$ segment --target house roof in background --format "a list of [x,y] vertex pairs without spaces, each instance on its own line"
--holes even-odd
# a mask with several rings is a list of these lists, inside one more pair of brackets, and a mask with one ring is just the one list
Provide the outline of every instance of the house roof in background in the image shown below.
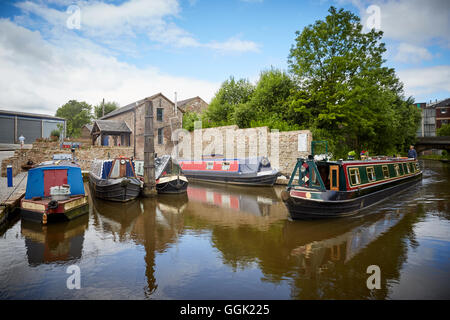
[[99,127],[100,132],[107,132],[126,133],[131,133],[131,129],[128,126],[125,121],[101,120],[95,120],[94,122],[94,126],[97,125],[98,129]]
[[[131,103],[127,105],[115,110],[100,118],[100,120],[102,120],[110,118],[119,114],[120,114],[131,111],[138,106],[145,102],[145,100],[151,100],[159,96],[163,97],[165,99],[170,103],[173,105],[175,104],[169,99],[161,93],[157,93],[157,94],[151,96]],[[184,111],[178,107],[178,108],[181,112],[185,112]]]
[[43,114],[29,113],[16,111],[0,110],[0,114],[16,116],[32,117],[39,118],[43,118],[55,120],[60,120],[65,121],[65,119],[63,118],[49,115]]

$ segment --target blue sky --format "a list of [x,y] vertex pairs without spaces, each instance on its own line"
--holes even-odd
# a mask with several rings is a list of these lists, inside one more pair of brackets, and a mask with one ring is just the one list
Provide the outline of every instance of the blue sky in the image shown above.
[[208,102],[224,80],[231,76],[256,82],[260,71],[273,67],[287,69],[287,59],[297,31],[326,16],[330,5],[349,10],[360,16],[365,26],[374,13],[366,10],[373,5],[379,10],[378,27],[386,33],[383,39],[387,46],[386,65],[395,68],[405,87],[406,96],[412,95],[418,102],[450,97],[450,1],[388,0],[367,1],[363,0],[302,1],[238,0],[221,1],[207,0],[144,0],[98,1],[37,0],[33,1],[2,1],[0,5],[0,70],[3,76],[0,80],[1,109],[54,113],[59,106],[71,99],[83,100],[95,105],[103,98],[124,105],[161,91],[171,99],[177,91],[179,100],[199,95]]

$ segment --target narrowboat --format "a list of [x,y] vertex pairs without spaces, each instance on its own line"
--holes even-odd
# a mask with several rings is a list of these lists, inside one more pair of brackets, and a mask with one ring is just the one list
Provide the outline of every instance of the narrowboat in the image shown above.
[[75,163],[67,161],[46,161],[32,168],[28,172],[28,176],[25,196],[21,201],[21,216],[26,220],[31,220],[46,224],[49,222],[61,220],[70,220],[82,215],[88,213],[88,203],[84,188],[82,176],[80,167]]
[[[188,180],[182,171],[179,163],[169,155],[163,155],[163,156],[155,158],[155,171],[156,187],[158,194],[176,194],[183,193],[187,192]],[[144,161],[140,160],[135,160],[136,170],[137,175],[142,179],[144,175]]]
[[371,159],[358,161],[331,161],[323,159],[319,160],[309,155],[308,159],[299,158],[292,174],[286,190],[282,192],[282,199],[287,207],[292,219],[325,218],[340,217],[352,215],[393,195],[417,183],[422,177],[422,171],[417,160],[405,158],[398,158],[376,157]]
[[189,180],[196,180],[210,182],[222,183],[253,186],[273,186],[280,174],[278,170],[272,168],[269,160],[265,157],[256,157],[252,158],[232,159],[221,159],[213,158],[198,160],[179,160],[183,172]]
[[133,163],[131,159],[126,157],[119,157],[111,160],[93,160],[91,170],[89,173],[89,181],[91,193],[98,198],[110,201],[124,202],[132,200],[138,197],[143,186],[143,182],[136,176]]

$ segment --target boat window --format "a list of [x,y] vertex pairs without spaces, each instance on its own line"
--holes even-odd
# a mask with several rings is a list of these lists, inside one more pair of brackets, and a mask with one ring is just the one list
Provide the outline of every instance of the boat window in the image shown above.
[[407,163],[403,163],[404,171],[404,172],[409,174],[410,172],[410,168]]
[[222,165],[222,170],[229,170],[230,166],[230,162],[223,162]]
[[385,179],[390,178],[390,176],[389,172],[388,167],[387,165],[383,165],[382,168],[383,172],[383,176]]
[[359,169],[357,168],[351,168],[349,169],[350,181],[352,185],[355,185],[360,184],[361,182],[359,171]]
[[213,170],[214,164],[214,162],[210,161],[206,163],[206,169],[209,170]]
[[410,168],[410,172],[412,173],[416,170],[414,170],[414,166],[413,163],[409,163],[408,166]]
[[368,180],[369,182],[374,181],[376,181],[376,177],[374,167],[368,167],[366,168]]
[[398,164],[394,164],[394,169],[396,173],[396,176],[400,176],[401,175],[400,172],[399,165]]
[[417,162],[415,163],[416,171],[420,171],[419,164]]

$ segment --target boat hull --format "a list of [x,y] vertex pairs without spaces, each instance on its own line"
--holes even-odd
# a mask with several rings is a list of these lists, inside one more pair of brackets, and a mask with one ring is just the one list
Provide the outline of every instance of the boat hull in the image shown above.
[[109,201],[126,202],[134,199],[138,197],[141,191],[141,181],[136,178],[131,178],[105,179],[99,179],[90,173],[89,177],[89,181],[91,193],[96,197],[105,200]]
[[280,173],[276,171],[272,172],[269,174],[259,175],[254,173],[250,174],[226,173],[217,172],[215,173],[207,173],[198,171],[200,172],[182,172],[189,180],[203,181],[208,182],[219,183],[223,183],[236,185],[259,186],[273,186],[275,183]]
[[174,194],[187,193],[188,181],[185,176],[171,176],[169,177],[164,177],[160,178],[158,182],[156,183],[156,187],[158,194]]
[[415,185],[422,180],[422,171],[418,174],[397,182],[389,184],[381,188],[379,187],[370,189],[363,191],[346,192],[347,196],[340,196],[341,200],[325,200],[309,199],[300,197],[292,196],[292,193],[284,192],[282,196],[284,202],[287,207],[292,219],[309,219],[332,218],[344,217],[354,215],[367,208],[378,203]]
[[[58,201],[58,207],[53,209],[48,209],[48,203],[50,200],[39,200],[35,201],[22,199],[21,203],[21,215],[23,219],[40,223],[48,223],[62,221],[72,220],[89,212],[89,207],[87,199],[87,196],[82,196],[63,201]],[[45,213],[46,217],[43,217]]]

